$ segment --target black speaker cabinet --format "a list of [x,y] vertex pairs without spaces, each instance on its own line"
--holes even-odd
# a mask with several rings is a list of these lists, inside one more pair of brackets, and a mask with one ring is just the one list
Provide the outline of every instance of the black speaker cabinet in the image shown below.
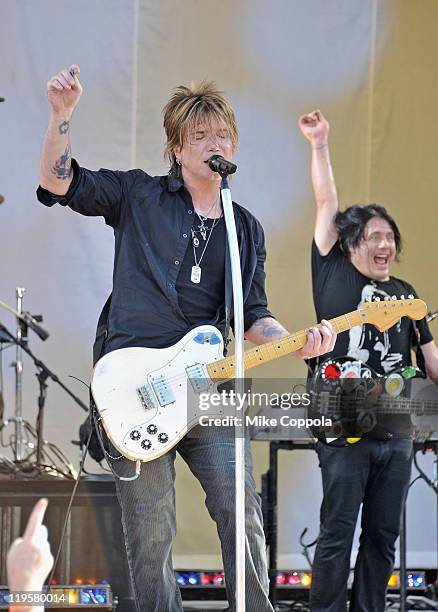
[[[57,584],[96,584],[108,582],[114,595],[118,598],[117,612],[135,612],[135,608],[131,586],[121,523],[121,511],[117,500],[114,481],[112,475],[82,477],[77,490],[68,522],[60,559],[54,575]],[[42,497],[48,498],[49,504],[44,521],[48,528],[52,552],[55,556],[58,549],[65,520],[67,508],[74,485],[72,481],[56,479],[20,480],[0,478],[0,584],[6,585],[6,553],[12,541],[23,533],[29,514],[35,502]]]

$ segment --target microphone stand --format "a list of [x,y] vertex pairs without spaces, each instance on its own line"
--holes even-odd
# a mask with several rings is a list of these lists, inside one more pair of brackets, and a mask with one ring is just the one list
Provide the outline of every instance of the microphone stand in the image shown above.
[[[31,328],[43,341],[49,337],[49,333],[38,324],[42,321],[42,316],[38,315],[32,316],[29,312],[24,312],[22,308],[24,295],[26,290],[24,287],[16,287],[16,310],[12,308],[0,300],[0,306],[8,311],[16,317],[17,321],[16,336],[11,338],[16,346],[16,357],[14,365],[15,371],[15,414],[12,420],[15,424],[15,442],[14,455],[15,461],[19,462],[23,460],[23,439],[24,423],[22,413],[23,366],[22,357],[22,350],[26,350],[28,346],[28,329]],[[38,441],[39,450],[41,453],[41,442],[39,436]],[[40,398],[43,393],[43,389],[40,381]],[[38,431],[38,436],[43,434]],[[42,421],[42,411],[40,414]]]
[[[231,264],[233,295],[234,330],[235,344],[235,367],[236,393],[239,397],[243,397],[244,384],[244,330],[242,281],[239,250],[231,194],[228,182],[227,175],[235,171],[235,165],[234,169],[220,168],[218,173],[222,176],[221,187],[221,193]],[[240,421],[242,425],[236,425],[235,446],[235,506],[236,550],[235,554],[236,564],[236,612],[245,612],[245,546],[246,542],[245,525],[245,415],[243,414]]]
[[27,345],[28,336],[27,338],[28,327],[21,317],[22,313],[22,302],[25,290],[23,287],[16,287],[17,312],[19,316],[17,320],[16,336],[14,339],[16,346],[16,351],[15,370],[16,374],[15,381],[16,382],[15,389],[15,460],[20,462],[23,458],[23,452],[22,448],[23,440],[22,394],[22,384],[23,372],[22,351]]
[[[40,360],[32,353],[25,341],[17,338],[0,322],[0,331],[3,331],[8,337],[12,343],[25,352],[32,358],[38,371],[37,377],[40,387],[40,392],[38,400],[37,435],[38,433],[37,450],[37,466],[41,466],[43,436],[42,432],[43,426],[43,413],[47,390],[47,379],[50,378],[62,388],[84,411],[89,412],[89,408],[61,382],[59,378]],[[24,458],[20,455],[16,460],[21,460]],[[8,424],[6,420],[4,425]]]

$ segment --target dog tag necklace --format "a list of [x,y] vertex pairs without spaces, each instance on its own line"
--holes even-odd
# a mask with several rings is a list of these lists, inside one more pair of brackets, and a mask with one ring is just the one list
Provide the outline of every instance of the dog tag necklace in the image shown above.
[[[204,226],[204,222],[208,217],[202,218],[198,215],[201,221],[201,225],[199,226],[199,230],[204,240],[206,240],[202,253],[198,262],[196,254],[196,249],[199,245],[199,239],[195,235],[193,228],[192,231],[192,242],[193,252],[195,264],[192,268],[191,273],[191,281],[195,284],[199,284],[201,280],[201,275],[202,271],[200,265],[211,237],[213,229],[217,223],[218,219],[214,219],[207,238],[208,227]],[[216,200],[215,205],[217,204],[218,200]],[[210,209],[209,214],[212,209]]]

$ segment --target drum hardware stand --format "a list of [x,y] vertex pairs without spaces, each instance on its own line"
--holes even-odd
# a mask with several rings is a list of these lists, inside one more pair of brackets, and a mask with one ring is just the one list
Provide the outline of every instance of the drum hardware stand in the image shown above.
[[42,320],[42,315],[37,315],[33,316],[29,313],[23,311],[22,305],[24,294],[26,290],[22,287],[16,287],[16,311],[0,300],[0,306],[4,308],[13,314],[17,320],[16,336],[15,337],[5,328],[1,327],[5,333],[3,336],[16,345],[16,358],[14,363],[12,364],[15,369],[15,415],[7,421],[15,423],[15,439],[14,458],[16,462],[21,462],[24,460],[23,451],[24,444],[22,407],[23,371],[22,352],[28,345],[28,328],[30,327],[42,340],[46,340],[49,336],[48,332],[43,329],[39,324]]
[[33,354],[28,345],[27,331],[29,326],[44,340],[50,335],[38,325],[42,317],[33,317],[28,313],[22,312],[22,300],[24,292],[24,288],[17,288],[17,312],[2,302],[0,304],[17,316],[18,322],[16,337],[0,322],[0,331],[3,337],[8,339],[12,343],[16,345],[16,361],[14,365],[16,370],[16,405],[15,416],[5,421],[1,427],[7,426],[10,422],[14,422],[16,435],[15,442],[15,462],[20,463],[30,458],[33,453],[24,458],[23,448],[24,444],[23,435],[22,400],[22,374],[23,370],[22,355],[23,351],[31,357],[37,369],[37,377],[39,384],[37,427],[37,437],[36,464],[38,468],[42,468],[43,436],[43,414],[47,391],[47,378],[51,379],[55,382],[84,410],[88,413],[89,409],[76,395],[72,393],[46,365]]

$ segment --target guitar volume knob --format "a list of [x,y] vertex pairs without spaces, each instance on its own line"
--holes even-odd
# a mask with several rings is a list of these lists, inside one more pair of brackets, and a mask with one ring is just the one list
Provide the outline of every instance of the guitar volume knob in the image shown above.
[[169,438],[167,434],[165,433],[160,433],[158,436],[158,441],[161,443],[165,443],[167,442]]
[[152,424],[147,427],[147,432],[151,435],[153,435],[157,433],[157,429],[158,429],[156,425],[154,424]]
[[148,450],[152,447],[152,443],[150,440],[146,439],[145,439],[141,441],[141,446],[144,450]]
[[141,436],[140,432],[137,430],[133,430],[130,434],[130,438],[135,441],[139,440]]

